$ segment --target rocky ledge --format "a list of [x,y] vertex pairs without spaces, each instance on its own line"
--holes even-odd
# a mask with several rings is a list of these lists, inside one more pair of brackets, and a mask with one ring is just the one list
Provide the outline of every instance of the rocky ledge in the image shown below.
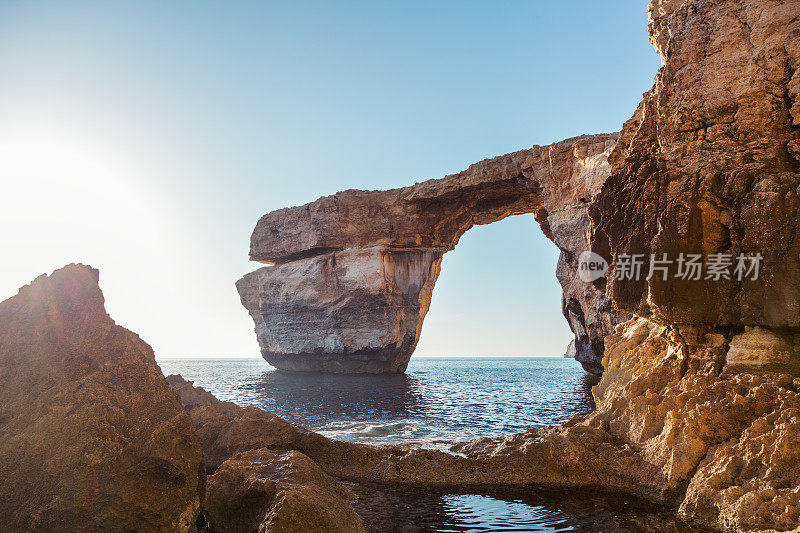
[[577,279],[578,255],[590,249],[588,209],[610,172],[608,157],[616,144],[617,134],[580,136],[543,147],[539,146],[480,162],[460,173],[403,188],[384,191],[344,191],[303,206],[273,211],[260,219],[252,235],[250,256],[253,260],[271,264],[243,277],[236,285],[243,304],[252,316],[263,357],[274,367],[286,370],[341,372],[403,372],[417,344],[444,253],[454,248],[463,234],[476,224],[488,224],[513,215],[532,213],[545,233],[561,250],[556,274],[563,288],[562,311],[575,334],[576,359],[588,370],[600,374],[603,340],[626,315],[613,310],[609,300],[595,287]]
[[[750,331],[728,339],[717,332],[696,328],[670,329],[639,317],[623,324],[606,340],[605,373],[593,391],[598,409],[586,417],[575,417],[563,426],[535,429],[504,437],[479,439],[452,444],[449,451],[427,449],[417,445],[373,446],[336,441],[292,425],[268,412],[217,400],[213,395],[175,375],[167,379],[181,396],[196,430],[205,442],[206,463],[224,469],[223,493],[236,493],[228,478],[247,479],[281,461],[298,460],[302,471],[317,467],[331,477],[358,483],[462,491],[491,487],[584,487],[624,493],[662,505],[690,523],[717,530],[736,531],[793,530],[800,525],[800,387],[800,379],[791,375],[800,352],[786,353],[782,362],[770,361],[770,371],[755,361],[743,365],[732,346],[748,345],[755,337],[760,346],[784,346],[780,338]],[[250,523],[266,524],[277,514],[275,496],[281,487],[243,481],[245,490],[258,492],[248,500],[248,510],[241,510],[240,495],[231,500]],[[342,514],[335,524],[348,523],[351,531],[360,531],[360,522],[344,518],[350,515],[352,501],[334,506]],[[326,498],[352,497],[321,480],[323,498],[310,507],[315,510]],[[330,514],[309,510],[309,520],[324,520]],[[267,477],[280,484],[284,474],[275,471]],[[214,474],[208,487],[216,487]]]

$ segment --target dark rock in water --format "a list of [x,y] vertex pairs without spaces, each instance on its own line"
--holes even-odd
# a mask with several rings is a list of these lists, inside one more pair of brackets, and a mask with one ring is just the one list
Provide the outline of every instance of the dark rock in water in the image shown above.
[[215,530],[230,533],[248,533],[256,531],[275,533],[360,533],[364,531],[362,520],[353,510],[350,503],[356,496],[322,471],[311,459],[297,451],[277,452],[262,448],[246,452],[238,453],[220,465],[209,481],[205,507],[205,511],[211,525]]
[[456,246],[461,236],[474,225],[488,224],[513,215],[532,213],[544,232],[561,250],[556,275],[563,289],[562,311],[576,337],[576,357],[589,372],[602,373],[603,338],[628,316],[613,309],[608,299],[591,283],[578,277],[579,257],[590,249],[588,208],[611,171],[607,159],[616,143],[617,133],[578,137],[513,153],[476,163],[463,172],[399,189],[384,191],[344,191],[302,206],[267,213],[259,221],[251,237],[251,259],[276,265],[249,273],[236,283],[242,302],[252,316],[263,357],[278,369],[302,371],[395,373],[404,371],[416,346],[444,254]]
[[135,334],[115,324],[105,311],[103,295],[98,286],[98,271],[83,265],[69,265],[48,276],[43,275],[0,305],[0,523],[4,531],[187,531],[193,526],[200,507],[204,484],[201,445],[175,392],[166,383],[154,359],[153,350]]

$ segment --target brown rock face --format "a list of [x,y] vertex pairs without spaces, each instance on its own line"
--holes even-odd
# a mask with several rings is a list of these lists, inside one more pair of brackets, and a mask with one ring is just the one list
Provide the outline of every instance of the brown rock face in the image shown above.
[[562,309],[576,335],[576,357],[588,369],[599,373],[604,338],[624,316],[615,312],[603,294],[576,276],[579,254],[590,248],[587,210],[611,169],[606,159],[616,143],[617,134],[580,137],[483,161],[461,173],[389,191],[345,191],[302,206],[275,211],[262,217],[251,236],[251,259],[275,264],[247,275],[236,283],[242,302],[253,318],[264,358],[278,369],[342,372],[403,372],[416,345],[444,253],[454,248],[463,233],[474,225],[491,223],[512,215],[533,213],[544,232],[562,250],[556,274],[564,290]]
[[205,465],[208,473],[212,473],[225,461],[236,453],[261,448],[271,448],[285,450],[298,448],[302,430],[273,414],[254,407],[242,407],[230,402],[221,401],[212,394],[177,375],[167,376],[168,382],[180,396],[182,402],[191,419],[191,423],[202,440]]
[[216,530],[232,533],[250,533],[256,531],[275,533],[364,533],[364,526],[361,519],[349,505],[355,496],[322,471],[311,459],[297,451],[277,452],[262,448],[237,454],[223,463],[209,481],[205,510],[211,525]]
[[643,254],[647,273],[650,253],[676,260],[680,254],[762,254],[760,279],[700,280],[662,279],[659,273],[649,281],[617,280],[611,269],[606,292],[620,309],[671,324],[754,326],[773,328],[800,328],[800,198],[800,2],[771,0],[755,1],[733,0],[686,1],[652,1],[648,9],[650,37],[664,64],[634,116],[626,123],[610,160],[614,171],[589,211],[595,226],[594,250],[616,260],[620,254]]
[[84,265],[69,265],[20,289],[18,294],[0,304],[0,519],[3,529],[10,531],[189,531],[199,510],[204,483],[201,445],[175,392],[168,386],[155,362],[152,349],[135,334],[115,324],[105,311],[103,296],[98,286],[98,271]]

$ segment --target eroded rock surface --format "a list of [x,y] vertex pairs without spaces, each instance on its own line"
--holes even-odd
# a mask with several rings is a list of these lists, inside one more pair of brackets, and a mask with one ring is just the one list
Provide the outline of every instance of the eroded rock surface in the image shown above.
[[578,254],[590,248],[587,208],[611,171],[607,159],[616,142],[617,134],[578,137],[543,147],[539,146],[477,163],[461,173],[403,188],[384,191],[344,191],[303,206],[277,210],[262,217],[251,236],[251,259],[276,264],[250,273],[236,283],[243,304],[252,315],[264,359],[279,369],[343,372],[403,372],[416,345],[444,253],[454,248],[462,234],[474,225],[491,223],[512,215],[533,213],[544,232],[562,250],[556,272],[563,289],[562,310],[576,336],[576,357],[587,369],[599,373],[604,339],[625,316],[614,311],[608,299],[592,285],[579,280],[576,274]]
[[800,197],[800,3],[793,1],[762,0],[666,1],[652,1],[648,9],[650,37],[664,64],[633,117],[626,123],[610,160],[614,171],[589,211],[595,224],[594,249],[609,260],[624,254],[643,254],[647,273],[650,254],[675,260],[682,254],[762,254],[759,279],[683,280],[672,276],[664,281],[659,273],[649,280],[619,280],[611,273],[606,292],[621,309],[665,323],[695,325],[759,326],[769,328],[800,328]]
[[212,394],[177,375],[171,375],[166,378],[168,382],[179,395],[184,406],[198,435],[202,440],[205,466],[209,474],[213,473],[219,465],[237,453],[259,448],[288,449],[297,449],[300,436],[304,431],[273,414],[254,407],[242,407],[233,403],[219,400]]
[[135,334],[115,324],[105,311],[103,296],[98,286],[98,271],[83,265],[69,265],[20,289],[18,294],[0,304],[0,522],[6,531],[189,531],[199,511],[204,483],[201,445],[175,392],[168,386],[155,362],[152,349]]
[[231,533],[250,533],[256,531],[275,533],[364,533],[364,526],[362,520],[349,505],[355,496],[320,469],[311,459],[297,451],[277,452],[264,448],[239,453],[222,463],[210,479],[204,508],[213,530]]

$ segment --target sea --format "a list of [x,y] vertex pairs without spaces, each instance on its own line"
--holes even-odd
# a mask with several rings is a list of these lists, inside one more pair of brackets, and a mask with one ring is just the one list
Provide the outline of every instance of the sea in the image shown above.
[[[179,374],[223,399],[268,410],[291,422],[338,440],[377,444],[414,442],[435,447],[446,441],[459,441],[484,436],[497,436],[564,422],[576,415],[584,415],[595,409],[591,389],[598,378],[585,372],[577,361],[567,358],[412,358],[404,375],[347,375],[280,372],[261,359],[158,359],[164,375]],[[362,487],[353,487],[363,505],[367,526],[376,531],[461,533],[594,531],[621,532],[699,531],[674,519],[667,510],[629,498],[587,490],[556,491],[533,487],[524,489],[480,491],[471,494]],[[367,504],[377,499],[382,505]]]

